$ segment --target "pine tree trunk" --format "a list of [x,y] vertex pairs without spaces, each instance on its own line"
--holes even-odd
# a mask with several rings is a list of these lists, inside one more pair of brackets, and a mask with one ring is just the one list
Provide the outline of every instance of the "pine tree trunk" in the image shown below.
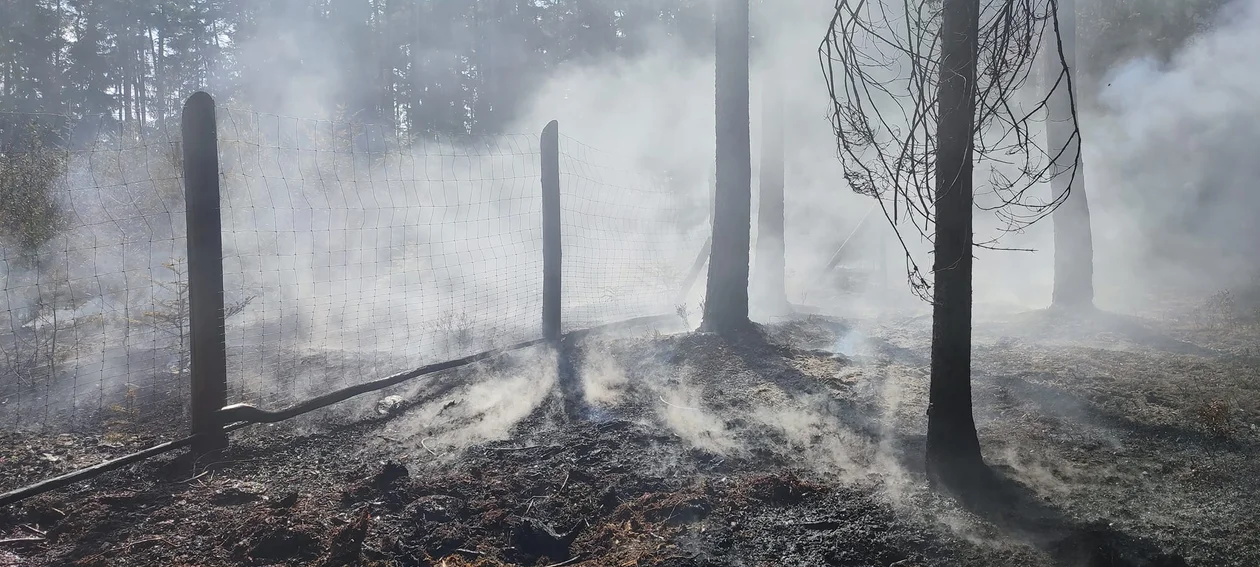
[[[1080,143],[1079,131],[1074,135],[1075,126],[1072,99],[1076,93],[1068,91],[1066,77],[1048,99],[1047,141],[1050,155],[1060,157],[1054,165],[1055,176],[1051,182],[1051,190],[1056,198],[1068,191],[1067,198],[1052,215],[1054,235],[1054,281],[1052,306],[1076,310],[1092,308],[1094,301],[1092,227],[1085,188],[1084,169],[1079,155]],[[1059,34],[1062,42],[1063,56],[1076,79],[1075,37],[1076,33],[1075,0],[1063,0],[1058,7]],[[1049,86],[1053,87],[1063,69],[1052,25],[1047,32],[1045,59]],[[1072,159],[1076,158],[1074,173]]]
[[762,122],[761,164],[759,186],[758,232],[754,287],[759,310],[770,316],[780,316],[789,313],[789,308],[785,288],[785,245],[784,192],[785,186],[784,157],[784,112],[782,98],[777,77],[770,70],[764,83]]
[[[155,71],[154,76],[158,89],[158,127],[163,134],[167,134],[166,120],[170,112],[170,104],[168,91],[169,79],[165,56],[165,49],[166,37],[163,29],[154,42]],[[152,30],[150,31],[152,41]]]
[[734,333],[749,327],[748,310],[749,262],[751,222],[751,157],[749,123],[749,0],[719,0],[717,7],[716,30],[716,139],[717,182],[712,251],[710,259],[702,330],[720,333]]
[[941,66],[937,105],[938,109],[936,184],[937,192],[934,252],[934,297],[927,444],[927,468],[930,478],[950,483],[983,466],[973,415],[970,375],[971,348],[973,220],[973,135],[976,110],[976,88],[979,0],[944,0],[941,39]]
[[142,132],[147,123],[148,115],[147,111],[149,103],[147,96],[147,86],[145,80],[149,72],[145,50],[142,46],[144,36],[138,35],[135,39],[136,45],[135,51],[137,68],[135,89],[136,95],[135,100],[137,120],[140,126],[138,131]]

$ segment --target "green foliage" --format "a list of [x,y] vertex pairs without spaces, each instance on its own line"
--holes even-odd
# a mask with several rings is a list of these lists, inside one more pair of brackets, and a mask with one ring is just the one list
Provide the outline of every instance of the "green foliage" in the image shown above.
[[147,310],[142,313],[140,318],[134,319],[133,322],[151,326],[171,338],[177,340],[182,350],[187,345],[188,331],[189,295],[185,262],[181,258],[161,264],[173,278],[168,281],[154,278],[153,283],[166,292],[165,297],[155,299],[155,309]]
[[68,158],[64,151],[47,145],[37,127],[30,126],[11,136],[0,146],[0,240],[5,246],[18,248],[24,257],[29,258],[41,247],[58,234],[65,224],[63,212],[57,197],[57,192],[65,171]]

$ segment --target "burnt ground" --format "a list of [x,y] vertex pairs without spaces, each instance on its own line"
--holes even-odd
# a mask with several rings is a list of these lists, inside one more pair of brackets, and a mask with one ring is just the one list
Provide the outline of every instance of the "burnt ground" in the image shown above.
[[[574,358],[593,408],[585,420],[562,420],[547,358],[532,352],[432,378],[281,425],[251,427],[235,433],[229,453],[198,461],[180,453],[162,457],[0,511],[0,565],[820,565],[900,567],[936,565],[1260,565],[1260,459],[1260,351],[1260,330],[1247,321],[1149,320],[1106,314],[1071,319],[1039,311],[985,323],[976,329],[974,383],[977,422],[993,476],[978,493],[946,494],[930,490],[922,470],[929,327],[925,317],[853,325],[821,316],[767,327],[765,333],[730,341],[702,333],[588,338]],[[163,441],[171,435],[116,416],[101,434],[44,435],[0,433],[0,489],[6,490]]]

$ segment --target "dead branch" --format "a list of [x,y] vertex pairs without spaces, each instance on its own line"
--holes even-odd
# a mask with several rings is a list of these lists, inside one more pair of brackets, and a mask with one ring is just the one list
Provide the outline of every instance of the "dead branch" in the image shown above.
[[568,560],[562,562],[551,564],[546,567],[561,567],[572,564],[580,560],[580,557],[575,557]]
[[32,533],[40,537],[46,537],[47,532],[38,529],[28,524],[20,524],[19,527]]
[[673,404],[665,400],[662,395],[658,395],[658,400],[664,404],[668,406],[680,409],[691,411],[701,411],[700,408],[690,407]]
[[421,446],[428,452],[435,457],[440,456],[427,446],[425,437],[420,440]]
[[[940,113],[935,102],[940,79],[939,65],[941,4],[938,0],[904,0],[899,5],[863,0],[836,0],[835,12],[819,51],[820,63],[829,88],[831,119],[846,180],[855,192],[875,198],[905,252],[911,288],[926,300],[929,285],[902,232],[907,223],[927,241],[932,241],[936,198],[936,125]],[[980,18],[976,129],[973,134],[973,151],[977,168],[989,166],[988,186],[975,192],[985,200],[976,206],[993,213],[1002,225],[1000,235],[1020,231],[1052,213],[1067,197],[1067,191],[1048,200],[1037,197],[1029,190],[1059,175],[1075,175],[1079,144],[1074,146],[1077,156],[1064,155],[1068,147],[1050,151],[1038,145],[1034,134],[1037,123],[1043,121],[1051,98],[1067,89],[1069,101],[1073,93],[1057,24],[1058,0],[982,0]],[[1062,72],[1035,85],[1038,56],[1059,57]],[[1074,139],[1079,139],[1075,101],[1071,102]],[[982,247],[994,248],[994,240],[980,239]],[[1036,96],[1024,95],[1035,88]]]

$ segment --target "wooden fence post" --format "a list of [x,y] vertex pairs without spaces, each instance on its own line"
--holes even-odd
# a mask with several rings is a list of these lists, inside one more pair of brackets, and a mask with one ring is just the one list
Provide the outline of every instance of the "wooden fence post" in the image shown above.
[[544,283],[543,288],[543,331],[545,339],[555,353],[557,378],[565,418],[569,420],[581,419],[584,409],[582,388],[576,370],[576,350],[573,338],[564,338],[562,322],[562,242],[558,122],[552,121],[544,128],[540,142],[543,218]]
[[202,453],[225,448],[228,443],[216,413],[226,405],[226,382],[227,366],[224,306],[223,255],[220,209],[220,191],[215,104],[211,95],[198,91],[186,101],[182,116],[182,139],[186,209],[191,360],[191,395],[190,408],[192,433],[200,436],[193,446],[194,451]]
[[543,241],[543,336],[554,346],[558,346],[562,334],[561,311],[561,278],[562,254],[558,122],[553,120],[544,128],[540,142],[541,158]]

